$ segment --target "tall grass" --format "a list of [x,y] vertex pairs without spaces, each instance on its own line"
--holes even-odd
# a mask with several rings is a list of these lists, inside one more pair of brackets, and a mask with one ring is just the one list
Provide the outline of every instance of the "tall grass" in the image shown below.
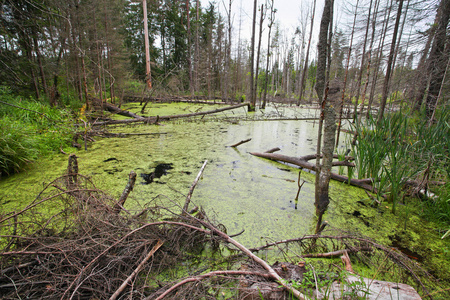
[[[355,158],[356,170],[359,178],[373,178],[378,192],[378,197],[385,196],[392,204],[392,209],[394,213],[401,198],[404,185],[408,179],[427,180],[434,180],[447,181],[450,175],[449,154],[449,148],[450,127],[448,121],[450,117],[450,111],[449,107],[444,107],[439,113],[434,123],[430,124],[426,119],[419,116],[413,117],[400,111],[385,115],[384,119],[379,123],[371,116],[359,124],[354,126],[357,136],[357,143],[351,146],[352,152]],[[438,214],[445,214],[450,222],[450,205],[448,197],[444,202],[439,204],[440,209]],[[449,195],[445,191],[442,195]]]
[[70,143],[72,128],[70,124],[69,114],[64,110],[53,108],[44,103],[35,101],[31,99],[24,100],[11,94],[8,88],[0,87],[0,107],[0,175],[5,174],[9,175],[24,169],[26,165],[36,160],[39,156],[48,154]]

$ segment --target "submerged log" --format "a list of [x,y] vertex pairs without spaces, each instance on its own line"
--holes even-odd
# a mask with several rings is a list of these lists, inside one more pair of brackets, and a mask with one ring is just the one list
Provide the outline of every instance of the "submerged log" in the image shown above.
[[[268,153],[250,152],[250,154],[255,156],[283,162],[290,163],[305,169],[311,170],[316,172],[316,166],[304,159],[310,156],[304,156],[300,158],[292,157],[280,154],[272,153]],[[351,185],[359,187],[370,191],[376,193],[376,189],[372,185],[368,184],[366,180],[350,179],[346,176],[340,175],[333,173],[331,173],[331,178],[338,181],[347,183]]]
[[224,111],[238,108],[246,106],[248,107],[250,103],[246,102],[247,103],[243,103],[236,105],[230,106],[213,110],[188,114],[173,115],[165,116],[156,116],[144,118],[137,118],[126,120],[110,120],[102,122],[94,122],[90,125],[104,125],[123,124],[127,124],[139,122],[151,123],[155,123],[156,120],[161,121],[165,121],[173,119],[184,118],[206,115]]

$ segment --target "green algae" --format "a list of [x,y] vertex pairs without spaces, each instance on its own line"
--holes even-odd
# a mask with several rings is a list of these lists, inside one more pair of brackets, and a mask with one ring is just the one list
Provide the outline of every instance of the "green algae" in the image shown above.
[[[195,190],[191,204],[203,207],[210,218],[226,227],[229,235],[246,230],[235,239],[250,248],[264,244],[268,241],[294,238],[313,233],[315,225],[314,190],[314,175],[302,171],[302,179],[306,181],[302,189],[297,206],[294,201],[297,191],[298,168],[252,156],[247,152],[264,151],[278,146],[284,155],[299,156],[314,153],[317,136],[317,128],[314,123],[305,121],[227,122],[228,118],[243,115],[243,110],[222,112],[219,116],[210,116],[164,123],[158,126],[140,125],[113,127],[111,131],[127,133],[150,133],[148,135],[119,138],[104,138],[90,144],[88,150],[74,150],[78,158],[80,173],[91,177],[97,187],[118,198],[127,182],[129,172],[133,170],[139,174],[152,172],[158,163],[172,163],[174,168],[151,184],[144,184],[140,176],[124,207],[132,213],[146,207],[161,205],[180,212],[190,187],[204,161],[209,160],[205,170]],[[430,268],[435,276],[449,283],[449,241],[440,239],[433,224],[429,224],[417,217],[418,211],[410,206],[399,206],[397,215],[391,215],[389,203],[374,207],[363,190],[333,181],[330,186],[331,203],[325,217],[331,228],[356,232],[374,239],[380,244],[391,245],[396,241],[395,245],[418,254],[422,264]],[[0,181],[0,202],[2,213],[22,208],[31,202],[44,185],[64,173],[67,167],[67,155],[56,154],[35,164],[26,171]],[[178,103],[173,105],[165,104],[152,104],[147,111],[155,115],[167,115],[214,109],[209,105],[198,105]],[[294,108],[266,109],[264,115],[295,114]],[[253,140],[234,149],[228,146],[248,138]],[[139,105],[131,104],[127,109],[138,113]],[[361,272],[370,272],[362,267]],[[254,114],[263,115],[260,110]]]

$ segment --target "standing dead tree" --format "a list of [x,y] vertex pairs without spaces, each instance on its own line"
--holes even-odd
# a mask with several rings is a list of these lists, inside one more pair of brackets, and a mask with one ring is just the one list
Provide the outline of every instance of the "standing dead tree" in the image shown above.
[[323,135],[324,133],[322,154],[323,154],[322,164],[320,164],[320,156],[322,127],[319,123],[319,136],[317,146],[317,161],[316,165],[317,169],[316,178],[315,199],[316,215],[318,216],[317,231],[321,223],[322,217],[328,206],[329,202],[329,197],[328,192],[333,156],[336,128],[335,112],[332,104],[327,100],[328,92],[328,84],[326,80],[327,67],[329,66],[328,59],[328,54],[329,30],[332,25],[331,20],[333,12],[334,0],[326,0],[323,12],[320,26],[318,48],[318,57],[316,81],[316,90],[321,108],[321,119],[324,123]]

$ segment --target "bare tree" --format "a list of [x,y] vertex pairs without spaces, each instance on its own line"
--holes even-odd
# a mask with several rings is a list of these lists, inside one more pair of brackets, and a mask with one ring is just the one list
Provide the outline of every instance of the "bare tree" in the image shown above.
[[450,16],[450,1],[446,0],[441,0],[438,9],[438,13],[440,16],[431,50],[428,59],[428,72],[430,76],[430,80],[426,102],[426,114],[428,118],[432,117],[436,108],[437,100],[439,96],[443,80],[445,76],[446,69],[449,58],[449,46],[446,42],[449,36],[447,32]]
[[314,19],[315,15],[316,0],[313,1],[313,6],[311,20],[311,25],[307,48],[303,71],[301,77],[300,84],[299,101],[297,102],[297,106],[299,106],[300,102],[303,97],[305,84],[307,71],[308,71],[308,65],[310,48],[313,30]]
[[271,32],[273,24],[274,24],[276,9],[274,9],[274,0],[270,0],[270,12],[268,28],[269,28],[268,37],[267,54],[266,59],[265,80],[263,90],[263,97],[262,95],[263,100],[261,108],[265,110],[266,103],[266,99],[268,87],[269,71],[269,64],[271,53]]
[[[341,124],[342,115],[344,104],[345,95],[346,89],[349,70],[350,61],[352,50],[355,27],[357,16],[359,0],[357,0],[356,3],[353,22],[352,30],[351,34],[349,47],[347,55],[347,59],[343,86],[342,93],[341,102],[339,110],[339,117],[337,131],[336,143],[336,147],[338,146],[339,140]],[[356,102],[357,103],[358,102],[357,97]],[[355,110],[356,112],[356,107]]]
[[[329,29],[332,25],[331,20],[333,13],[334,0],[325,0],[325,4],[323,12],[320,26],[318,46],[318,56],[316,80],[316,85],[315,87],[321,109],[321,118],[324,122],[323,131],[324,133],[322,153],[323,157],[321,166],[319,163],[320,159],[320,155],[318,155],[316,164],[318,172],[316,174],[315,204],[318,221],[316,229],[316,234],[319,230],[323,215],[327,208],[329,203],[329,197],[328,192],[332,163],[335,140],[336,124],[335,112],[332,104],[327,99],[328,89],[326,79],[327,68],[329,64],[327,51],[328,52],[329,48],[327,44],[329,41]],[[318,152],[320,152],[320,146],[321,142],[319,137],[318,141]],[[319,136],[321,136],[322,126],[319,126]]]
[[386,73],[384,82],[382,95],[378,117],[378,123],[380,123],[383,117],[387,99],[389,91],[390,81],[393,67],[393,63],[394,55],[396,47],[396,42],[398,31],[402,10],[404,0],[399,0],[398,8],[397,13],[391,45],[389,56],[386,69]]
[[256,19],[257,4],[257,0],[254,0],[253,14],[252,25],[252,30],[250,54],[250,100],[251,106],[250,110],[253,111],[255,110],[256,100],[254,87],[254,69],[255,41]]
[[261,44],[263,27],[263,23],[265,16],[265,14],[264,5],[261,5],[260,14],[259,32],[258,43],[257,53],[256,64],[255,78],[254,89],[254,96],[255,102],[256,104],[258,85],[259,65],[260,61]]

